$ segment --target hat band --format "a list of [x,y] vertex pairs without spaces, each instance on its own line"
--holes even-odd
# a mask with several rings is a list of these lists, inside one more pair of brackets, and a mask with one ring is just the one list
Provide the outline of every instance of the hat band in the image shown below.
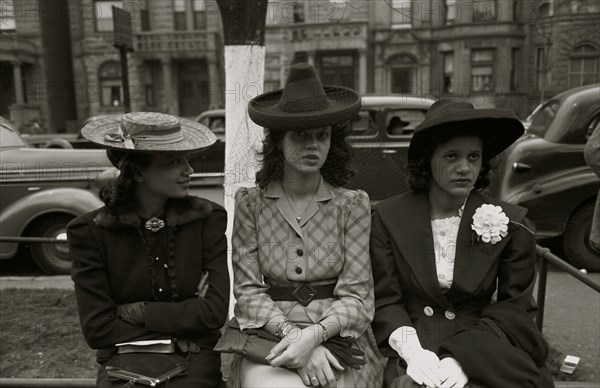
[[136,145],[138,146],[146,144],[146,145],[171,144],[178,143],[184,140],[183,134],[181,130],[169,134],[151,135],[147,134],[143,135],[134,135],[124,132],[124,128],[121,124],[116,133],[106,134],[105,136],[105,140],[111,142],[119,142],[123,143],[126,149],[136,149]]

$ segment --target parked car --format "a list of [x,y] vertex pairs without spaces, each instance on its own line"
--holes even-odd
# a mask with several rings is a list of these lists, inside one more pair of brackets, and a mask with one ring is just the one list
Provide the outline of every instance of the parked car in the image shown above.
[[[25,143],[13,125],[0,116],[0,223],[2,227],[0,233],[3,237],[33,237],[66,238],[65,229],[68,222],[75,217],[100,207],[102,203],[97,196],[100,175],[113,168],[103,150],[47,149],[33,148]],[[40,244],[30,243],[31,255],[40,268],[48,274],[69,273],[70,261],[67,245],[63,244]],[[20,244],[3,242],[0,245],[0,259],[12,258],[17,254]]]
[[566,258],[577,267],[593,271],[600,271],[600,256],[592,250],[589,244],[589,235],[596,198],[600,185],[600,181],[585,162],[583,152],[586,141],[594,130],[598,130],[600,123],[600,84],[572,89],[559,94],[544,103],[533,112],[526,134],[502,154],[498,167],[498,175],[488,190],[490,194],[499,198],[525,207],[529,209],[528,217],[536,224],[538,238],[560,237]]

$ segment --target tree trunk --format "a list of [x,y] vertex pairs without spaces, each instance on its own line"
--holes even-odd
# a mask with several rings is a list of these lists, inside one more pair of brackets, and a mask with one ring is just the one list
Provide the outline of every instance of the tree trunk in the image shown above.
[[[255,186],[255,175],[259,165],[256,155],[262,148],[263,130],[249,119],[247,112],[248,101],[262,92],[264,81],[264,70],[265,50],[264,43],[266,16],[268,0],[217,0],[222,19],[225,50],[225,108],[226,112],[224,204],[228,214],[227,234],[229,243],[228,262],[232,279],[231,254],[231,240],[235,206],[234,195],[239,187]],[[234,300],[232,296],[230,306],[230,316]]]

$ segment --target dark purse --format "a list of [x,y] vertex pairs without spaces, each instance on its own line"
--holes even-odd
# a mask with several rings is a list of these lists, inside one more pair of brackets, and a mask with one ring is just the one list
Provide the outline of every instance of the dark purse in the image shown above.
[[[213,350],[224,353],[234,353],[239,354],[259,364],[270,365],[266,358],[272,349],[281,339],[263,329],[249,329],[241,331],[235,317],[226,324],[224,332],[221,338]],[[359,370],[366,362],[363,358],[364,352],[355,346],[354,340],[350,337],[344,338],[338,335],[331,338],[321,345],[325,346],[343,366]]]
[[[171,343],[159,351],[155,348],[144,351],[143,347],[137,347],[141,349],[126,348],[113,356],[104,366],[106,373],[106,383],[127,382],[123,387],[131,387],[137,384],[154,387],[164,382],[187,374],[187,367],[188,361],[186,357],[175,351],[175,344]],[[104,387],[104,384],[99,384],[99,387]]]

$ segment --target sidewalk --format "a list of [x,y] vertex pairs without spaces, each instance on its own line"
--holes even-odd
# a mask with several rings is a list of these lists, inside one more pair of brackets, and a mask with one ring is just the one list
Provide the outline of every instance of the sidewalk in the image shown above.
[[0,277],[0,290],[11,288],[38,289],[50,288],[63,289],[74,289],[74,284],[69,275],[65,275],[63,276],[47,276],[23,277],[19,276],[9,277]]

